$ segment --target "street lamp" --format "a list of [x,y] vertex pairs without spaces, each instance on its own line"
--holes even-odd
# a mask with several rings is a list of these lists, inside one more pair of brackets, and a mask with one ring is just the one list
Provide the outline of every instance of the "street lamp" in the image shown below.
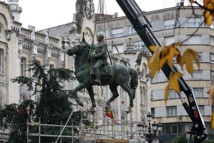
[[159,132],[159,136],[162,130],[162,126],[159,122],[158,124],[154,122],[152,125],[152,128],[151,125],[151,119],[152,115],[150,113],[147,115],[148,125],[148,133],[144,134],[146,135],[146,141],[147,139],[148,143],[152,143],[152,141],[156,139],[157,137],[158,139],[157,130]]
[[159,121],[158,126],[158,130],[160,136],[162,129],[162,125]]
[[137,127],[139,135],[141,138],[141,134],[144,130],[144,126],[141,124],[137,124]]

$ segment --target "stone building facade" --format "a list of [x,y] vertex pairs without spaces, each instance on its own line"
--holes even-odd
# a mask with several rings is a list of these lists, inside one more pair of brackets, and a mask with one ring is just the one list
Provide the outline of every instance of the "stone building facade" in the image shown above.
[[[36,32],[34,26],[28,26],[28,29],[22,28],[19,19],[19,14],[21,13],[21,9],[18,4],[18,0],[12,0],[7,3],[1,2],[1,7],[5,9],[1,15],[2,17],[1,24],[1,34],[2,32],[1,41],[2,41],[1,54],[3,55],[1,58],[1,72],[5,74],[5,83],[9,84],[7,88],[8,91],[4,93],[3,97],[7,97],[12,99],[6,99],[2,100],[1,104],[16,103],[21,102],[20,93],[21,95],[25,92],[28,92],[23,88],[19,88],[19,84],[18,86],[17,83],[11,83],[11,79],[21,75],[25,76],[30,77],[32,73],[26,71],[29,67],[30,62],[34,59],[37,59],[42,65],[46,65],[47,68],[54,67],[56,68],[61,67],[67,67],[65,62],[66,56],[66,51],[62,47],[62,40],[64,37],[52,37],[47,33],[42,33]],[[20,10],[18,15],[17,10]],[[15,93],[9,93],[13,91]],[[36,96],[34,99],[36,100]]]
[[[21,31],[21,24],[19,21],[15,21],[12,14],[9,6],[5,3],[0,1],[1,12],[0,13],[0,105],[3,106],[6,102],[7,104],[12,103],[17,103],[19,100],[19,86],[11,81],[12,78],[19,76],[20,71],[19,68],[19,53],[18,46],[20,42],[19,38],[18,37],[18,31]],[[19,10],[19,7],[13,7],[13,4],[11,8],[15,11]]]

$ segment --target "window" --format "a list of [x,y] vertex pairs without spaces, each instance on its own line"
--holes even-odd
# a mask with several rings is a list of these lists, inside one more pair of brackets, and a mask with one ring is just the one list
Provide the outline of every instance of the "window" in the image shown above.
[[4,64],[3,66],[4,59],[3,57],[4,53],[3,55],[3,49],[0,49],[0,72],[3,73],[3,68]]
[[2,23],[0,21],[0,34],[2,34],[4,30],[3,28],[4,28]]
[[165,29],[170,29],[175,27],[175,20],[173,19],[169,20],[166,20],[165,23]]
[[22,57],[21,56],[21,61],[20,65],[21,71],[21,76],[26,76],[26,58]]
[[169,106],[171,107],[166,107],[166,110],[167,116],[177,116],[177,107],[175,106]]
[[97,34],[103,34],[105,38],[109,38],[109,30],[105,30],[97,32]]
[[166,45],[172,45],[170,44],[175,43],[175,37],[173,36],[166,36],[168,37],[164,37],[164,41],[166,42]]
[[136,32],[134,28],[132,27],[134,26],[128,26],[128,35],[132,35],[136,34]]
[[117,29],[113,29],[112,31],[112,35],[111,33],[112,37],[112,38],[121,37],[123,36],[123,28],[119,28]]
[[144,42],[142,41],[136,41],[138,42],[134,42],[134,50],[141,50],[144,45]]
[[145,95],[144,94],[143,87],[140,87],[140,99],[141,101],[139,102],[144,103],[144,97]]
[[146,104],[146,90],[144,86],[143,89],[143,103]]
[[196,79],[202,79],[202,70],[195,70],[193,74],[193,78]]
[[163,131],[162,134],[171,134],[169,135],[173,134],[177,134],[182,133],[182,125],[176,124],[172,124],[168,125],[164,125],[163,127]]
[[52,64],[50,64],[50,69],[53,69],[54,67],[54,65]]
[[214,62],[214,53],[210,53],[210,60],[213,64]]
[[154,119],[155,116],[155,108],[151,108],[151,114]]
[[214,43],[214,36],[210,36],[210,45],[212,45],[213,47]]
[[188,19],[188,20],[186,24],[187,27],[199,27],[200,25],[200,20],[201,22],[200,18],[192,18]]
[[151,91],[151,97],[150,97],[152,101],[154,98],[154,91]]
[[195,97],[203,97],[203,88],[193,88],[193,92]]
[[203,105],[199,105],[199,110],[202,116],[203,114],[204,116],[204,106]]
[[202,52],[198,52],[199,57],[199,61],[202,62]]
[[165,126],[165,134],[171,134],[171,126]]
[[41,65],[41,61],[37,60],[38,64]]
[[188,37],[189,39],[183,43],[188,44],[201,44],[202,42],[202,36],[201,35],[197,35],[191,36],[193,35],[187,35],[187,39]]
[[[199,62],[202,62],[202,52],[198,52],[198,56]],[[195,60],[192,62],[197,62]]]
[[214,71],[210,71],[210,79],[213,80],[214,80]]
[[177,128],[176,124],[175,126],[174,124],[172,127],[172,134],[177,134],[178,133]]
[[178,96],[174,90],[169,90],[169,94],[168,99],[171,99],[178,98]]

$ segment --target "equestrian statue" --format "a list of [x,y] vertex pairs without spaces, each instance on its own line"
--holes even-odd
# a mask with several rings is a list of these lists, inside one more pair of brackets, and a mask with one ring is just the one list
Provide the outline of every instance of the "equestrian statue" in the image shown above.
[[83,103],[78,96],[77,92],[85,88],[86,88],[88,92],[91,99],[92,105],[92,109],[96,107],[95,99],[94,98],[94,94],[92,86],[95,85],[101,86],[105,86],[109,85],[109,87],[112,93],[112,97],[106,102],[106,111],[110,107],[110,103],[119,96],[117,89],[118,86],[120,86],[128,93],[130,100],[130,107],[133,107],[133,101],[135,97],[135,91],[138,85],[138,75],[136,70],[129,68],[124,65],[120,64],[115,64],[111,65],[107,63],[107,58],[108,52],[107,45],[104,41],[104,37],[101,33],[97,35],[97,40],[98,42],[94,45],[89,45],[84,39],[84,33],[83,35],[83,40],[74,46],[67,49],[67,55],[71,56],[75,55],[75,76],[79,83],[70,93],[75,99],[77,103],[81,106],[83,106]]

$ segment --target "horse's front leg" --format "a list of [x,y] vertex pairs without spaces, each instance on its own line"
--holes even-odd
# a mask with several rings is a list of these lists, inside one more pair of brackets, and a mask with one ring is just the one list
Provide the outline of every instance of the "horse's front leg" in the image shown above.
[[94,94],[92,86],[87,86],[86,88],[88,92],[91,99],[92,105],[91,109],[92,108],[95,108],[96,106],[95,99],[94,98]]
[[106,111],[107,112],[110,106],[110,103],[114,100],[119,96],[117,89],[117,85],[110,85],[110,89],[113,95],[106,103],[105,109]]
[[82,101],[80,99],[77,94],[77,92],[85,88],[86,86],[86,84],[82,83],[78,83],[80,84],[71,91],[71,95],[74,96],[75,99],[78,104],[83,107],[84,106]]

